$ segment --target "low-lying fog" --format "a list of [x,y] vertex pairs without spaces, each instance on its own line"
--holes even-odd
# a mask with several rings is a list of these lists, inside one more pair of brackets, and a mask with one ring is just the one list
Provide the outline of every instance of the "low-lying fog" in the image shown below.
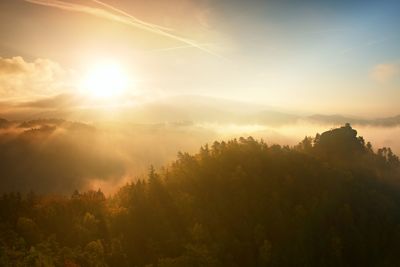
[[[276,126],[268,126],[264,124],[204,123],[183,122],[148,124],[143,124],[108,122],[100,122],[89,124],[53,119],[45,119],[21,122],[0,120],[0,171],[1,175],[0,186],[2,192],[34,190],[38,192],[70,194],[75,189],[83,190],[100,188],[107,193],[112,193],[120,186],[134,179],[144,177],[149,167],[153,165],[157,168],[167,165],[176,158],[178,151],[193,153],[197,152],[202,145],[218,140],[226,140],[243,136],[252,136],[258,139],[262,139],[270,144],[295,145],[306,136],[312,136],[339,125],[334,123],[323,123],[319,124],[305,121],[298,121],[291,124]],[[391,147],[395,153],[400,154],[400,143],[397,138],[400,132],[400,126],[385,127],[380,126],[352,125],[360,135],[372,143],[375,149],[384,146]]]

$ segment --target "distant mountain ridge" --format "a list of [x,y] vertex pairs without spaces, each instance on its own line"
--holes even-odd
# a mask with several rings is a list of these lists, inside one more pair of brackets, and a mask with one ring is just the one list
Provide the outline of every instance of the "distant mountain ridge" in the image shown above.
[[[0,111],[0,116],[9,120],[26,121],[41,119],[61,119],[86,122],[106,121],[112,120],[144,124],[185,122],[198,123],[209,123],[246,125],[251,124],[263,125],[271,127],[289,125],[302,122],[336,126],[348,123],[354,125],[367,126],[392,127],[400,125],[400,114],[391,117],[371,118],[362,118],[354,116],[346,116],[339,114],[315,114],[311,115],[291,110],[213,97],[189,95],[174,96],[154,99],[150,101],[139,98],[131,99],[135,104],[130,106],[123,105],[110,111],[107,106],[95,105],[84,105],[85,100],[72,95],[61,95],[30,102],[25,102],[14,106],[6,111]],[[7,127],[7,122],[3,120],[0,124],[0,128]]]
[[340,115],[326,115],[317,114],[307,117],[307,119],[314,122],[325,123],[343,124],[348,123],[355,125],[362,125],[390,127],[396,126],[400,125],[400,115],[389,117],[380,118],[372,119],[367,119],[348,117]]
[[[200,110],[193,111],[182,116],[179,113],[183,113],[183,109],[178,108],[174,110],[170,110],[167,106],[162,107],[154,107],[153,113],[146,109],[140,110],[140,115],[149,115],[149,120],[148,124],[161,123],[170,123],[174,124],[184,122],[191,124],[211,122],[235,124],[254,124],[270,126],[281,126],[294,124],[300,122],[328,125],[342,125],[349,122],[351,125],[385,127],[393,127],[400,126],[400,115],[373,119],[366,119],[340,115],[328,115],[316,114],[309,116],[299,116],[291,114],[273,111],[264,111],[253,114],[244,114],[238,113],[234,114],[221,111],[220,113],[208,110],[210,116],[202,115]],[[44,112],[25,120],[21,119],[11,120],[0,118],[0,129],[8,128],[16,122],[27,123],[40,120],[65,120],[69,118],[70,113],[52,112]],[[96,114],[88,109],[86,115],[80,118],[73,118],[73,120],[80,119],[84,121],[90,121],[90,118]],[[128,119],[131,112],[127,112],[122,118]],[[137,123],[146,124],[145,119],[141,118]],[[130,117],[134,120],[136,116]],[[164,115],[158,114],[163,112]],[[165,114],[169,112],[171,114]]]

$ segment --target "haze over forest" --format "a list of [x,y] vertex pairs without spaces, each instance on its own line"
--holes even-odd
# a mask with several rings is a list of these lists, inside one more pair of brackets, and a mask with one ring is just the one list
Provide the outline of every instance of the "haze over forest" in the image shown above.
[[[64,1],[24,0],[0,2],[0,32],[0,119],[0,142],[5,148],[0,153],[6,163],[0,166],[11,177],[0,182],[2,190],[37,190],[45,192],[69,192],[75,188],[94,188],[100,186],[109,193],[125,182],[144,175],[150,164],[161,166],[173,160],[179,151],[196,152],[199,146],[218,140],[243,136],[261,138],[270,144],[294,145],[305,136],[350,123],[378,147],[391,147],[395,152],[400,153],[400,144],[397,139],[400,123],[399,99],[400,73],[398,42],[400,37],[397,27],[399,6],[395,1],[367,2],[307,1],[301,4],[294,1],[283,3],[272,1],[243,3],[239,1],[156,1],[149,4],[139,1],[116,0],[107,2],[83,0]],[[36,146],[36,141],[49,154],[59,154],[53,159],[62,170],[77,170],[58,181],[48,166],[47,157]],[[16,141],[20,147],[13,154],[9,151],[13,138],[20,139],[21,133],[30,145]],[[107,171],[97,171],[95,161],[109,161]],[[24,163],[26,149],[38,161]],[[24,172],[33,169],[32,177],[43,177],[40,181],[31,177],[29,183]],[[93,168],[79,167],[84,165],[93,162]],[[54,144],[69,147],[60,150]],[[77,153],[85,160],[78,160]]]
[[[37,118],[8,120],[2,119],[0,123],[0,154],[2,173],[9,178],[0,180],[2,192],[16,191],[27,192],[31,190],[44,193],[59,193],[68,194],[76,189],[101,189],[108,194],[113,193],[127,182],[141,178],[147,174],[148,168],[152,165],[158,168],[167,165],[176,158],[178,152],[197,152],[199,147],[206,144],[211,144],[215,141],[247,136],[265,140],[268,144],[295,145],[306,136],[313,136],[319,132],[351,122],[367,140],[372,142],[376,148],[391,147],[396,154],[400,151],[400,144],[397,138],[400,133],[399,118],[362,119],[342,116],[306,115],[296,115],[274,111],[266,111],[261,108],[249,107],[253,111],[237,112],[238,102],[226,103],[222,112],[218,107],[221,101],[214,105],[209,104],[213,99],[189,102],[187,98],[182,106],[154,103],[139,108],[120,111],[116,114],[103,113],[102,120],[96,121],[88,119],[99,114],[98,110],[85,110],[78,113],[65,115],[63,111],[58,110],[58,115],[48,111],[39,114]],[[81,120],[53,119],[80,116]],[[227,105],[231,105],[232,109],[228,110]],[[112,118],[103,119],[108,116]]]

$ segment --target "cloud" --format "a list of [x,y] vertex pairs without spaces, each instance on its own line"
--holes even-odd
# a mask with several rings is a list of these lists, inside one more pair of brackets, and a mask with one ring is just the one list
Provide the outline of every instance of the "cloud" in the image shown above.
[[370,73],[370,77],[374,80],[378,82],[383,83],[388,82],[397,77],[400,75],[400,69],[398,65],[396,64],[391,64],[385,63],[387,64],[379,64],[373,67],[373,68]]
[[23,73],[27,71],[25,61],[20,57],[16,57],[12,58],[0,58],[0,74],[16,74]]
[[70,94],[58,94],[60,95],[56,95],[48,97],[37,99],[30,101],[25,101],[16,105],[19,107],[29,108],[46,109],[51,109],[70,108],[79,106],[82,102],[80,98],[76,95]]
[[2,58],[0,56],[0,97],[5,98],[29,97],[33,95],[38,95],[53,94],[59,92],[64,85],[63,79],[67,73],[59,64],[51,60],[39,58],[31,62],[25,61],[22,57]]

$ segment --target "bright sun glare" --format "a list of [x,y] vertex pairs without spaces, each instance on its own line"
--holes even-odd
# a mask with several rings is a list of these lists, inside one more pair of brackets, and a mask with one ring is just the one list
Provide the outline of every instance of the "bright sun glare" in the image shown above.
[[97,64],[90,68],[86,74],[82,82],[81,89],[84,93],[88,94],[94,97],[106,98],[120,95],[127,90],[128,84],[128,77],[119,64],[112,62],[106,62]]

